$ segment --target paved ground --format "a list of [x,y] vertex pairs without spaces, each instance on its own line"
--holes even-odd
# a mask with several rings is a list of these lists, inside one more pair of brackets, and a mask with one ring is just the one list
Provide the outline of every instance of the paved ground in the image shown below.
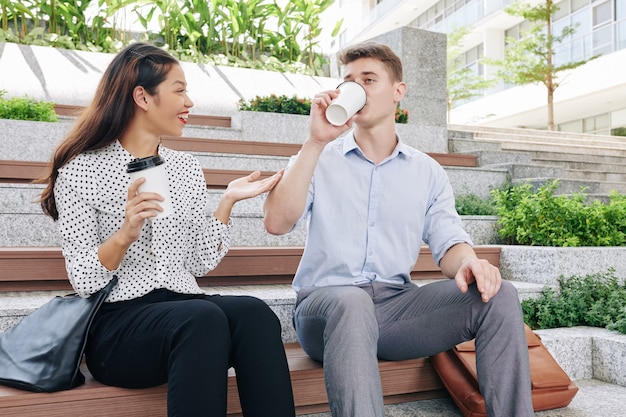
[[[610,384],[597,380],[580,380],[574,382],[579,387],[579,391],[568,407],[549,411],[537,412],[535,417],[619,417],[626,416],[626,387]],[[452,400],[448,398],[442,399],[426,400],[386,406],[386,417],[462,417]],[[308,414],[306,417],[330,417],[330,413]]]

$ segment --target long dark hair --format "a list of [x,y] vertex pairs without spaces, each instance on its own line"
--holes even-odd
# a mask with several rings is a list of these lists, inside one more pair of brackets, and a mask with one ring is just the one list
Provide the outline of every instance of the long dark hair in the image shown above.
[[135,115],[135,108],[133,93],[134,87],[141,86],[151,95],[155,95],[159,84],[165,79],[172,66],[179,63],[174,57],[162,49],[146,43],[134,43],[121,50],[114,58],[105,71],[98,85],[92,102],[84,111],[68,134],[55,150],[49,171],[35,182],[47,185],[41,194],[40,203],[44,213],[57,220],[58,214],[54,196],[54,187],[58,174],[58,170],[78,155],[87,151],[103,148],[119,138]]

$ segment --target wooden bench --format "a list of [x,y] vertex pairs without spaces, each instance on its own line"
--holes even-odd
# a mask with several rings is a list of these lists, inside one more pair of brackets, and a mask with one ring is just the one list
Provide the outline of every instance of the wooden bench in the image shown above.
[[[197,279],[201,286],[260,284],[289,284],[293,278],[303,251],[303,247],[233,247],[215,270]],[[60,247],[0,247],[0,291],[65,290],[71,290],[66,273],[64,260]],[[411,274],[413,279],[440,279],[445,278],[433,260],[431,252],[427,247],[423,247]],[[497,246],[478,246],[474,249],[480,258],[488,259],[494,266],[499,266],[501,248]]]
[[[286,157],[294,155],[300,150],[302,144],[268,142],[258,141],[248,141],[217,139],[194,138],[186,137],[166,137],[161,140],[165,146],[175,150],[216,153],[231,153],[247,155],[284,156]],[[430,152],[426,153],[443,166],[472,167],[477,167],[477,156],[465,154],[447,153],[434,153]]]
[[[48,162],[28,161],[0,160],[0,183],[30,183],[44,175],[48,166]],[[232,181],[236,179],[250,174],[251,170],[235,170],[213,169],[204,169],[204,174],[207,184],[207,188],[214,189],[223,189]],[[275,172],[265,171],[261,171],[261,177],[264,178],[273,175]]]
[[[175,149],[188,151],[209,152],[228,153],[250,155],[285,156],[295,155],[300,146],[295,147],[291,144],[269,144],[265,142],[248,142],[204,139],[184,138],[182,144],[172,140],[171,147]],[[45,174],[49,162],[35,161],[0,160],[0,183],[29,183]],[[250,170],[211,169],[207,168],[203,170],[208,188],[217,189],[224,189],[231,181],[249,174]],[[476,156],[457,154],[438,154],[430,153],[429,155],[439,162],[443,166],[470,167],[476,167]],[[261,179],[275,174],[271,171],[261,171]],[[214,150],[210,151],[206,150],[211,147],[211,142]],[[209,142],[206,144],[200,143],[203,141]],[[171,142],[165,141],[169,146]]]
[[[150,417],[166,416],[166,386],[135,390],[106,386],[94,380],[83,365],[83,370],[86,376],[86,383],[75,389],[53,393],[36,393],[0,386],[0,415],[7,417],[63,417],[72,416],[113,417],[143,416]],[[443,397],[447,395],[428,358],[401,361],[379,361],[385,403],[389,404],[401,402]],[[290,369],[297,415],[328,411],[328,406],[321,365],[309,358],[296,343],[285,345]],[[231,368],[228,380],[228,415],[239,416],[241,412],[234,373]]]

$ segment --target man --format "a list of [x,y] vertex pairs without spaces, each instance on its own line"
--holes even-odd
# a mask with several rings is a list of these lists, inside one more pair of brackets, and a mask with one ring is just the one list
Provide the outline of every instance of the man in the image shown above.
[[[382,391],[377,359],[398,360],[427,356],[446,350],[463,341],[476,338],[478,378],[490,417],[533,416],[528,357],[520,305],[515,287],[501,279],[499,270],[487,261],[476,257],[470,237],[463,230],[455,209],[453,192],[444,169],[425,154],[402,143],[395,131],[395,110],[408,88],[402,80],[402,64],[397,55],[385,45],[368,42],[349,47],[341,56],[345,80],[358,82],[366,89],[366,106],[343,126],[333,126],[325,119],[324,110],[339,93],[337,89],[315,95],[312,104],[309,136],[305,141],[299,154],[292,158],[282,179],[267,197],[264,208],[266,229],[273,234],[286,234],[302,219],[308,222],[307,243],[292,286],[299,293],[293,319],[301,346],[312,358],[323,362],[327,393],[333,417],[384,416]],[[411,283],[410,273],[423,243],[427,243],[444,274],[452,279],[419,287]]]

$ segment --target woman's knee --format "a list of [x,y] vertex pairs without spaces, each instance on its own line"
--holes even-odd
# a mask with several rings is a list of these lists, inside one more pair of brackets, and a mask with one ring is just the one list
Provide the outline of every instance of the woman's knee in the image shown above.
[[231,330],[241,335],[241,332],[258,335],[259,333],[272,336],[281,334],[281,324],[279,319],[272,309],[264,301],[254,297],[248,296],[238,296],[231,299],[232,304],[227,311],[227,315],[231,324]]
[[167,319],[171,324],[172,330],[175,331],[189,332],[193,334],[210,334],[214,336],[227,336],[229,332],[228,318],[218,306],[205,300],[193,299],[182,301],[173,307],[172,314],[168,315]]

